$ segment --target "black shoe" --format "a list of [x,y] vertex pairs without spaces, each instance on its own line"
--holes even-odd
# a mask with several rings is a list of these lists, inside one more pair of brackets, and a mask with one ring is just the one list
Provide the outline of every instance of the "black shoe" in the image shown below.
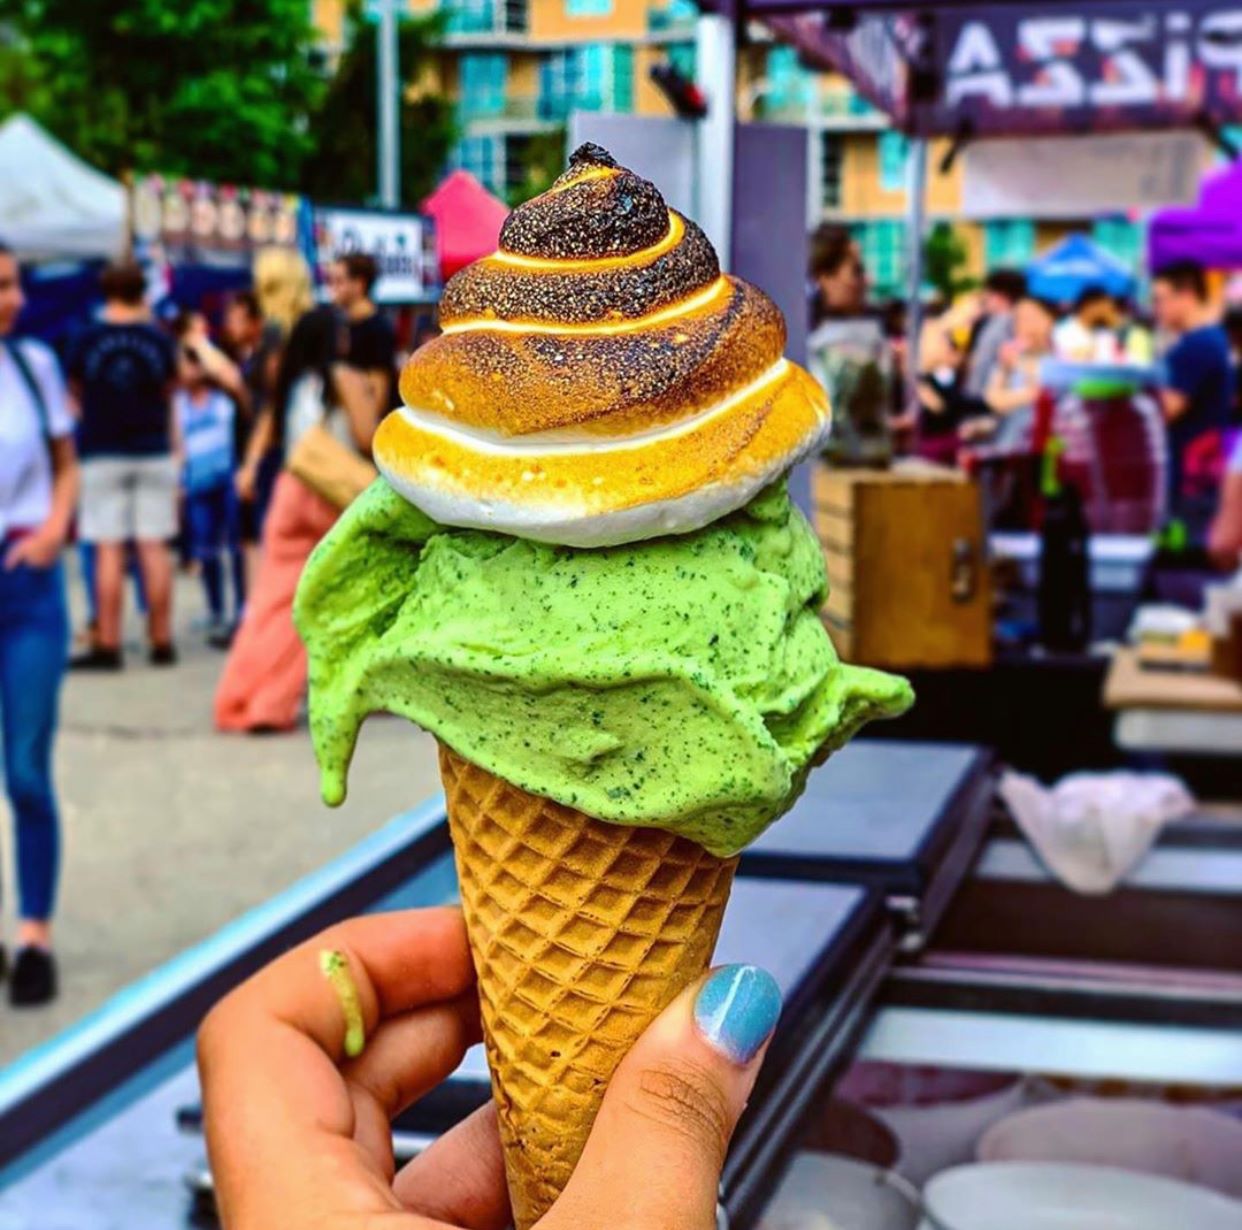
[[69,669],[74,671],[113,672],[123,669],[123,659],[120,649],[108,649],[96,646],[83,653],[72,657],[69,662]]
[[231,626],[218,629],[210,633],[207,638],[207,645],[215,650],[226,651],[230,649],[235,636],[236,626]]
[[55,959],[51,953],[43,949],[29,946],[18,949],[9,982],[9,999],[11,1005],[17,1007],[42,1005],[52,1000],[57,994],[57,979]]
[[177,662],[177,653],[174,643],[159,645],[152,644],[149,655],[149,661],[152,666],[163,667],[174,666]]

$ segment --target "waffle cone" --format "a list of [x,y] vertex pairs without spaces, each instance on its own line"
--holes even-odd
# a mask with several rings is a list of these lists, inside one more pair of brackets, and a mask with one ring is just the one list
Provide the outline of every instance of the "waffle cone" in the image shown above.
[[465,917],[477,971],[484,1033],[516,1227],[527,1230],[545,1213],[564,1188],[582,1152],[607,1085],[619,1062],[650,1021],[709,964],[738,860],[716,858],[691,841],[661,831],[606,823],[518,788],[464,760],[441,745],[440,762]]

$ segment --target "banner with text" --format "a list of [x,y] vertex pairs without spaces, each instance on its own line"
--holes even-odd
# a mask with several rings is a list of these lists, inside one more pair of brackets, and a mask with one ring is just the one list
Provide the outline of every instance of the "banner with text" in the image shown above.
[[321,283],[327,266],[333,258],[352,252],[366,252],[378,262],[380,275],[373,292],[374,302],[391,305],[425,302],[436,297],[439,262],[434,222],[427,216],[378,210],[315,207],[315,248],[318,279]]
[[928,5],[904,13],[861,10],[851,30],[830,18],[823,3],[798,16],[789,16],[792,0],[748,0],[747,13],[768,19],[778,37],[795,44],[808,62],[848,74],[865,96],[892,115],[897,125],[919,135],[952,134],[979,136],[1026,133],[1078,133],[1232,122],[1242,108],[1242,3],[1237,0],[1132,0],[1091,0],[1002,5]]

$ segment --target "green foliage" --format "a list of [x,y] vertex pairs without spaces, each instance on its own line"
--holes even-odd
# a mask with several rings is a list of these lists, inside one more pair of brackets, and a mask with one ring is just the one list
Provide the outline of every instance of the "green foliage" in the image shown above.
[[522,178],[519,184],[506,192],[506,203],[514,207],[548,190],[565,167],[567,131],[563,126],[548,132],[532,135],[522,145],[520,155]]
[[945,303],[952,303],[956,297],[977,285],[977,279],[967,276],[961,276],[959,271],[968,263],[968,253],[965,243],[950,223],[941,220],[933,226],[924,243],[924,281],[935,289]]
[[[376,100],[378,65],[375,26],[362,22],[358,3],[353,3],[346,19],[347,43],[322,104],[313,121],[318,148],[305,164],[300,187],[314,199],[335,202],[374,200],[377,180],[377,133]],[[426,94],[416,98],[408,89],[400,105],[401,169],[399,184],[402,204],[412,207],[435,187],[457,135],[453,105],[440,94]],[[399,70],[403,81],[415,81],[427,66],[443,31],[443,20],[438,14],[425,17],[403,17],[399,24]]]
[[24,108],[81,156],[108,172],[153,171],[280,188],[296,188],[303,163],[315,147],[311,119],[326,86],[313,58],[317,37],[306,0],[69,0],[0,0],[0,20],[9,32],[0,63],[0,109]]

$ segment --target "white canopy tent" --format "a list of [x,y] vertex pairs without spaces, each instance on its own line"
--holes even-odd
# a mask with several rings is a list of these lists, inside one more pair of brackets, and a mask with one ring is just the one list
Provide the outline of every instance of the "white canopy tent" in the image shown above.
[[127,239],[127,207],[125,186],[84,163],[25,114],[17,114],[0,124],[0,240],[15,250],[22,261],[64,261],[114,258],[123,252]]

